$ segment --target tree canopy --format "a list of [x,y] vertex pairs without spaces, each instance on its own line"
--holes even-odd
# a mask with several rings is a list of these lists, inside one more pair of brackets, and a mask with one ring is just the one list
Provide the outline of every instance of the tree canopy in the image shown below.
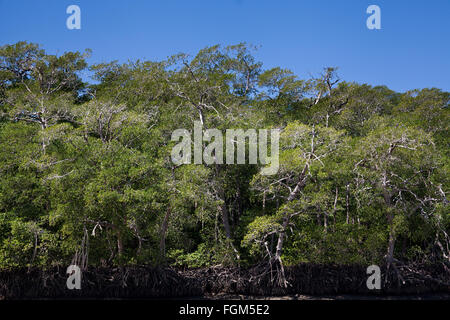
[[[328,67],[315,77],[300,80],[292,71],[278,67],[266,70],[254,55],[255,47],[244,44],[207,47],[194,56],[179,54],[162,61],[135,61],[122,64],[117,62],[89,65],[86,60],[90,52],[67,52],[59,56],[48,54],[36,44],[20,42],[0,48],[0,268],[78,264],[84,268],[90,265],[167,264],[198,267],[218,264],[247,266],[263,262],[275,263],[282,273],[284,265],[305,262],[351,264],[393,264],[397,261],[441,261],[450,264],[450,214],[447,197],[449,186],[449,93],[436,88],[428,88],[399,93],[385,87],[342,81],[336,67]],[[194,164],[176,165],[171,161],[172,131],[182,128],[193,131],[195,121],[200,121],[204,129],[280,129],[280,168],[275,175],[261,175],[262,164]],[[94,81],[85,84],[80,75],[89,70]]]

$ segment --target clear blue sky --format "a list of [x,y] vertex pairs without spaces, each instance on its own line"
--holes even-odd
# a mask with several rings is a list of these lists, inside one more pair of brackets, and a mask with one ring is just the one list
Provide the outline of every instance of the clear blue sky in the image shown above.
[[[0,45],[24,40],[39,43],[50,53],[62,53],[66,51],[92,49],[91,63],[115,60],[125,62],[129,59],[161,60],[172,54],[183,52],[193,54],[203,47],[219,43],[225,45],[246,42],[261,46],[256,55],[266,68],[277,66],[290,69],[302,78],[318,74],[324,66],[338,66],[340,75],[344,80],[377,85],[386,85],[394,90],[403,91],[416,88],[435,87],[450,91],[450,0],[297,0],[293,1],[239,0],[140,0],[115,1],[89,0],[0,0]],[[367,30],[366,25],[366,9],[371,3],[381,7],[382,30]],[[72,4],[80,5],[81,11],[81,30],[67,30],[66,25],[66,7]]]

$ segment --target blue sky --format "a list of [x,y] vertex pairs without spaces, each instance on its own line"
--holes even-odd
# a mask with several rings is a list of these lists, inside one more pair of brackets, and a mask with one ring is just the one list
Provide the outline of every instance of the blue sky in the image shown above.
[[[24,40],[39,43],[50,53],[62,53],[66,51],[92,49],[91,63],[118,60],[122,62],[137,59],[160,60],[180,52],[194,54],[203,47],[215,44],[229,45],[244,42],[262,46],[255,55],[267,68],[278,66],[290,69],[302,78],[319,74],[324,66],[338,66],[340,75],[344,80],[377,85],[386,85],[394,90],[404,91],[416,88],[435,87],[450,91],[450,0],[444,0],[341,0],[298,0],[294,1],[238,0],[173,0],[159,1],[130,0],[124,1],[78,0],[0,0],[0,45]],[[81,30],[67,30],[66,25],[66,7],[76,3],[81,9]],[[370,30],[366,28],[367,8],[371,3],[381,7],[381,30]]]

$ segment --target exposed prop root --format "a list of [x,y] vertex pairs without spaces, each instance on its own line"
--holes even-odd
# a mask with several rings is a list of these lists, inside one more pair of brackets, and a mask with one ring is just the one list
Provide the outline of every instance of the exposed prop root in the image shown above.
[[294,295],[301,294],[307,295],[368,294],[381,295],[450,293],[450,270],[445,264],[439,263],[428,265],[405,265],[398,262],[387,273],[387,266],[382,267],[382,276],[387,280],[378,292],[368,290],[366,284],[367,277],[366,266],[356,265],[327,265],[305,264],[281,268],[280,261],[274,260],[269,263],[260,264],[249,269],[227,268],[220,265],[199,269],[154,268],[149,266],[95,267],[91,266],[83,273],[81,290],[67,290],[66,285],[67,276],[65,267],[56,267],[46,270],[31,268],[29,274],[27,268],[0,271],[0,297],[7,299],[29,299],[82,298],[89,299],[102,298],[135,298],[194,297],[223,295],[272,296]]

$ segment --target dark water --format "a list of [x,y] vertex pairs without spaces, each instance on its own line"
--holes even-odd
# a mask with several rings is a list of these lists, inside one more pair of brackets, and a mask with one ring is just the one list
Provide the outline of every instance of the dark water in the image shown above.
[[195,298],[191,298],[194,300],[198,299],[227,300],[450,300],[450,293],[438,293],[436,294],[412,295],[320,295],[316,296],[310,295],[298,295],[276,296],[269,297],[257,296],[235,295],[220,295]]

